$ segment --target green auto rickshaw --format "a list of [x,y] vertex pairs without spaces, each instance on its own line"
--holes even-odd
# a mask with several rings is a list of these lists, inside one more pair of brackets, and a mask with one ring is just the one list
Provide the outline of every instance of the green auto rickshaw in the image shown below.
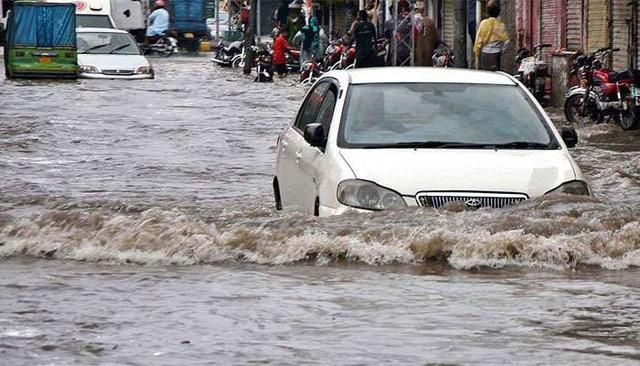
[[14,3],[8,17],[7,26],[6,42],[4,52],[5,72],[7,78],[19,77],[28,78],[76,78],[78,69],[77,62],[75,3],[48,3],[24,1],[19,1]]

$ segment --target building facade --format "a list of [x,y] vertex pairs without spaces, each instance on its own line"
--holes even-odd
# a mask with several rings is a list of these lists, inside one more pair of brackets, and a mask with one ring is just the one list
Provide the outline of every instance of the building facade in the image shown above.
[[640,0],[516,0],[516,23],[519,47],[531,48],[540,43],[552,44],[548,54],[558,51],[573,51],[592,52],[603,47],[620,48],[609,61],[611,67],[615,69],[634,68],[640,68],[640,54],[638,45],[640,41],[640,34],[638,30],[638,20],[640,16]]

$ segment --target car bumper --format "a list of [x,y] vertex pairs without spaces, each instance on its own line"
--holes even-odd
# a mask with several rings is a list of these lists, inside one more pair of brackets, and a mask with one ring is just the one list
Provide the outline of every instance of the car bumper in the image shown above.
[[[350,212],[367,213],[378,212],[374,210],[359,209],[348,206],[338,203],[337,207],[319,206],[319,216],[323,217],[326,216],[341,215]],[[407,196],[402,196],[408,208],[413,207],[419,206],[415,198]]]
[[154,79],[154,74],[146,74],[124,75],[110,75],[91,73],[81,73],[77,76],[80,78],[95,79],[118,79],[131,80],[150,79]]

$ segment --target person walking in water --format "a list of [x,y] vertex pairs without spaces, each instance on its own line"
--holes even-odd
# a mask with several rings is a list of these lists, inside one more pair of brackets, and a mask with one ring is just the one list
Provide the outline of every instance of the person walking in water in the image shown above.
[[478,27],[474,48],[474,53],[476,61],[476,66],[482,70],[497,71],[501,71],[501,56],[509,45],[509,37],[506,31],[504,23],[499,19],[500,9],[499,5],[493,0],[487,4],[487,11],[489,18],[482,20]]
[[285,28],[281,28],[279,32],[279,36],[275,39],[273,49],[273,56],[272,60],[274,67],[275,71],[280,78],[284,78],[288,72],[286,64],[286,54],[295,52],[293,48],[289,44],[287,40],[288,36],[287,30]]

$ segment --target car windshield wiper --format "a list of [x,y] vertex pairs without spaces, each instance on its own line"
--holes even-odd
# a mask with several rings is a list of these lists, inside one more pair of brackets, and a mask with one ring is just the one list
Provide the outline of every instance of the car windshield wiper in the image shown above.
[[95,50],[109,45],[111,44],[100,44],[102,45],[97,45],[77,53],[89,53],[89,51]]
[[386,144],[380,144],[363,146],[362,148],[369,149],[400,148],[419,148],[434,149],[438,148],[481,149],[554,149],[558,147],[552,143],[545,144],[536,142],[518,141],[497,144],[491,143],[473,143],[457,142],[435,141],[427,141],[425,142],[401,142]]
[[474,149],[493,148],[496,146],[493,144],[485,144],[471,143],[457,142],[435,141],[428,141],[424,142],[401,142],[386,144],[380,144],[363,146],[363,148],[368,149],[398,148],[425,148],[429,149],[442,148],[465,148]]
[[109,54],[113,54],[115,52],[124,48],[128,47],[131,44],[124,44],[115,48],[110,51],[109,50]]
[[545,144],[545,143],[532,142],[522,141],[514,141],[512,142],[497,144],[493,146],[498,149],[551,149],[556,148],[556,144],[549,143]]

